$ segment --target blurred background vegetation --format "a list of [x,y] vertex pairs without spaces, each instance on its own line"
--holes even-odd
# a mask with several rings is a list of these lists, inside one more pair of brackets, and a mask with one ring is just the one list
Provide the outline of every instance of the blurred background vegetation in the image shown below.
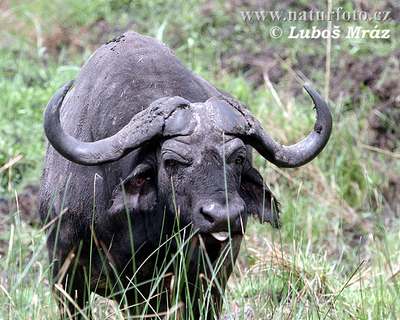
[[[371,13],[378,11],[391,11],[388,21],[339,21],[334,23],[344,30],[351,25],[392,30],[390,39],[333,39],[329,50],[326,39],[287,39],[290,26],[327,28],[327,21],[245,22],[241,12],[255,10],[276,10],[291,11],[328,10],[324,0],[303,1],[281,0],[262,1],[252,0],[213,1],[175,0],[160,1],[100,0],[39,0],[33,1],[1,0],[0,8],[0,319],[53,319],[57,311],[48,286],[44,234],[38,225],[37,210],[37,193],[45,143],[42,125],[42,113],[47,102],[57,88],[77,75],[82,64],[98,46],[127,30],[132,30],[158,38],[172,48],[186,66],[246,104],[274,137],[283,143],[291,143],[304,136],[312,126],[315,116],[297,78],[298,73],[311,81],[318,90],[328,96],[334,119],[333,135],[324,152],[313,162],[299,169],[281,170],[256,157],[255,163],[282,204],[282,229],[278,231],[253,221],[248,230],[235,272],[230,281],[224,313],[238,319],[326,318],[351,319],[396,319],[400,317],[400,222],[400,57],[399,34],[400,4],[398,0],[367,1],[332,1],[333,8],[342,7],[344,11],[362,10]],[[272,26],[280,26],[284,32],[282,37],[275,39],[268,34]]]

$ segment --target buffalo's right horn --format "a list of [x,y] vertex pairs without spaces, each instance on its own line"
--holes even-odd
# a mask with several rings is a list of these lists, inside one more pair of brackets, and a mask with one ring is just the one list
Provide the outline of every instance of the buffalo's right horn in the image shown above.
[[165,128],[165,123],[168,119],[176,110],[186,108],[190,104],[187,100],[180,97],[169,97],[161,98],[153,102],[149,107],[138,113],[130,120],[130,122],[114,135],[104,139],[92,142],[83,142],[78,140],[67,133],[63,129],[60,122],[60,110],[66,95],[73,84],[72,80],[57,91],[47,105],[44,118],[44,127],[45,133],[50,143],[59,153],[70,161],[84,165],[95,165],[115,161],[121,158],[128,153],[155,138],[162,136]]

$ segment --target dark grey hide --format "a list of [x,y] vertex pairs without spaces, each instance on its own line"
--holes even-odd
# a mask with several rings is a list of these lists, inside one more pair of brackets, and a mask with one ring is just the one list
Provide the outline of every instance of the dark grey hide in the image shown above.
[[[261,126],[242,105],[184,67],[168,48],[154,39],[130,31],[99,48],[84,65],[75,81],[59,90],[48,104],[45,117],[45,128],[50,144],[47,150],[41,186],[40,209],[43,224],[58,217],[49,232],[48,245],[50,260],[54,262],[54,281],[63,285],[80,308],[84,307],[89,294],[84,284],[90,284],[91,290],[103,295],[121,299],[121,287],[131,287],[126,293],[128,304],[133,305],[148,297],[151,285],[142,283],[153,278],[158,268],[176,252],[176,243],[172,242],[169,250],[159,246],[177,227],[187,230],[180,235],[186,239],[190,231],[196,235],[187,243],[188,277],[191,300],[198,301],[200,288],[206,281],[199,280],[200,272],[206,278],[211,276],[209,267],[198,262],[199,251],[202,246],[214,264],[224,248],[231,243],[232,251],[218,275],[218,284],[223,291],[239,249],[249,214],[278,226],[278,206],[271,193],[251,163],[251,145],[271,162],[283,167],[295,167],[312,160],[322,149],[328,140],[331,129],[331,118],[326,104],[312,88],[306,87],[316,106],[317,120],[314,130],[307,138],[292,146],[281,146],[263,131]],[[167,311],[170,283],[166,279],[164,293],[151,304],[159,312]],[[214,307],[218,313],[221,306],[220,292],[213,286]],[[71,313],[80,316],[72,304],[66,304]],[[195,306],[191,313],[196,319],[199,311]],[[139,306],[131,310],[133,314],[142,312]],[[114,271],[121,275],[118,282],[115,278]],[[182,318],[189,318],[190,312],[185,312]],[[90,258],[90,245],[95,247]],[[139,284],[135,290],[130,282]],[[181,301],[187,301],[183,291]],[[150,255],[158,249],[159,255]]]

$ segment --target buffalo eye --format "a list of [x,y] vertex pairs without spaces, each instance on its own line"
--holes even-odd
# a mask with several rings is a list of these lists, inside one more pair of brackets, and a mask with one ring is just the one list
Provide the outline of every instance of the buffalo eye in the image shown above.
[[190,165],[191,162],[187,159],[175,153],[173,155],[172,153],[165,156],[163,162],[165,167],[171,169],[176,168],[180,166],[186,166]]
[[138,177],[134,180],[134,183],[136,187],[141,187],[146,181],[147,180],[145,176],[140,176]]
[[135,190],[139,189],[152,180],[153,172],[151,166],[145,163],[142,163],[137,166],[134,170],[126,179],[122,181],[122,183],[127,190]]
[[166,159],[164,162],[165,166],[171,168],[177,167],[179,165],[179,161],[178,161],[174,159]]
[[144,185],[150,181],[151,181],[151,179],[150,175],[146,174],[141,174],[137,176],[135,176],[125,181],[124,183],[126,190],[130,192],[135,192],[133,191],[137,190],[141,189]]
[[241,155],[239,156],[235,159],[235,164],[237,165],[241,165],[243,164],[245,160],[244,156]]

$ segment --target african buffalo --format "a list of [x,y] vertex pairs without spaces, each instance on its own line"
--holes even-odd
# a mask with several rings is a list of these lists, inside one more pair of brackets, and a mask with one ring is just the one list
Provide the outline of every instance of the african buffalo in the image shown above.
[[[46,155],[40,193],[41,220],[51,226],[48,233],[48,249],[57,293],[66,314],[79,317],[92,291],[122,301],[130,308],[129,314],[164,314],[173,307],[180,306],[180,315],[185,319],[198,319],[201,314],[216,318],[221,308],[221,297],[239,250],[249,214],[279,226],[279,206],[257,170],[252,167],[251,146],[270,162],[280,167],[296,167],[306,164],[319,154],[329,139],[332,123],[331,115],[326,103],[310,86],[304,86],[316,106],[317,119],[313,131],[303,140],[287,147],[274,141],[243,105],[184,67],[166,46],[154,39],[130,31],[100,47],[83,66],[76,80],[63,86],[48,103],[45,113],[44,127],[49,143]],[[209,292],[212,303],[202,304],[203,294]],[[179,254],[186,261],[180,266],[173,262]]]

